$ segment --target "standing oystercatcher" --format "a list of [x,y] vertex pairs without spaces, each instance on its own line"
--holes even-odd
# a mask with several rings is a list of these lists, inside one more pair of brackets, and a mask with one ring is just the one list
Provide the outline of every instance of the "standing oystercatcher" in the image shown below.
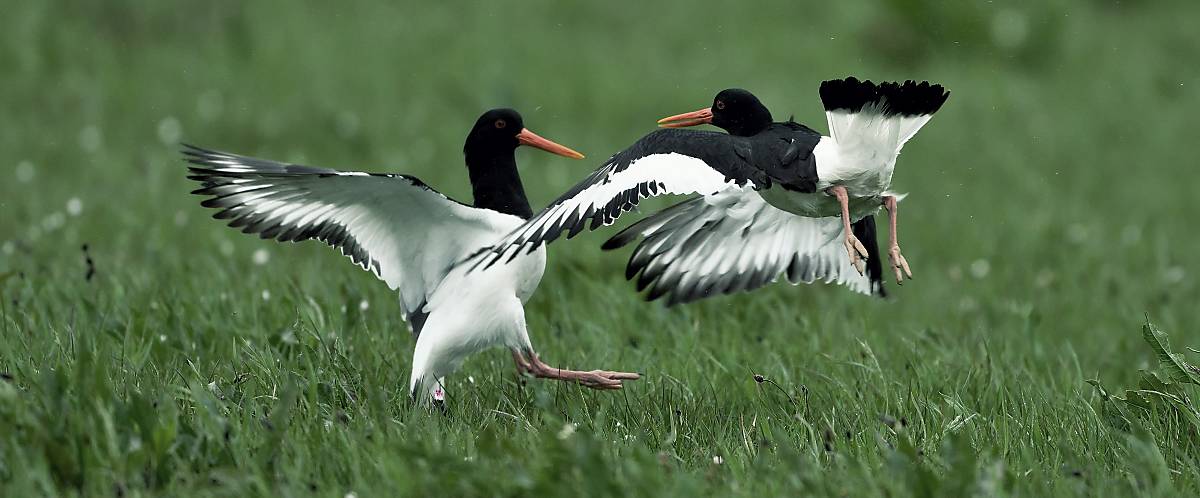
[[495,109],[482,114],[467,137],[464,152],[475,202],[469,206],[446,197],[413,176],[351,172],[282,163],[187,146],[183,152],[190,165],[190,178],[203,185],[192,193],[209,197],[201,205],[219,210],[213,217],[230,220],[229,226],[282,242],[315,239],[329,244],[400,293],[400,307],[416,338],[409,393],[428,392],[436,402],[444,399],[443,377],[454,372],[468,355],[492,346],[509,347],[519,371],[539,377],[571,381],[596,389],[620,389],[624,380],[639,379],[638,373],[563,370],[546,365],[534,351],[528,335],[523,306],[537,288],[545,268],[545,250],[531,252],[483,271],[467,271],[473,260],[489,254],[486,249],[533,215],[515,164],[515,148],[524,144],[570,158],[583,158],[578,152],[543,138],[524,128],[522,117],[512,109]]
[[[895,227],[898,196],[888,191],[899,149],[930,119],[950,95],[941,85],[913,82],[876,84],[851,78],[823,82],[820,87],[831,136],[824,136],[796,122],[772,122],[770,112],[748,91],[733,89],[719,93],[710,108],[663,119],[670,129],[707,123],[726,129],[730,134],[682,129],[655,130],[618,154],[495,247],[489,264],[520,253],[523,246],[539,247],[566,232],[569,238],[587,227],[594,229],[613,223],[620,214],[633,208],[642,198],[665,194],[703,194],[698,198],[673,206],[622,232],[605,245],[616,248],[643,234],[647,237],[632,255],[626,275],[631,278],[640,272],[639,287],[650,287],[649,299],[670,294],[668,304],[759,287],[785,273],[791,282],[838,281],[864,293],[874,290],[869,279],[856,278],[832,257],[826,242],[840,236],[849,262],[862,277],[869,253],[858,237],[874,238],[874,221],[851,227],[883,207],[888,210],[891,229],[888,252],[898,283],[913,276],[899,249]],[[840,227],[807,218],[840,217]]]

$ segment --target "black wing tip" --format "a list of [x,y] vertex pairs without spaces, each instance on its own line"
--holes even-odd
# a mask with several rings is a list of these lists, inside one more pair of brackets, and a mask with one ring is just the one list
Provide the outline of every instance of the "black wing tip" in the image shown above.
[[636,240],[640,233],[631,230],[628,228],[618,233],[607,240],[601,245],[601,249],[605,251],[615,250],[623,247]]
[[917,116],[922,115],[931,115],[938,111],[949,97],[950,92],[939,84],[933,84],[927,81],[917,82],[909,80],[902,83],[894,82],[873,83],[869,80],[861,81],[851,76],[843,79],[825,81],[821,83],[819,92],[826,111],[841,111],[858,112],[870,104],[883,104],[881,111],[884,115]]

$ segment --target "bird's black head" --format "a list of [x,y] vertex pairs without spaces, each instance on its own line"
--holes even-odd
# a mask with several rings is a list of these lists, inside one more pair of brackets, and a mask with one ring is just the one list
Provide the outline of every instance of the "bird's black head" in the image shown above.
[[468,135],[464,147],[464,154],[469,157],[486,157],[513,152],[519,145],[529,145],[553,153],[573,158],[583,158],[582,154],[539,136],[524,127],[522,116],[514,109],[501,108],[490,110],[481,115]]
[[717,94],[711,107],[691,112],[668,117],[658,121],[661,126],[673,128],[709,124],[722,128],[732,135],[741,136],[750,136],[765,130],[773,121],[771,114],[758,98],[748,91],[742,89],[732,88],[724,90]]
[[721,91],[714,99],[712,109],[712,124],[725,130],[732,135],[747,136],[755,134],[767,128],[773,120],[770,112],[760,100],[750,92],[743,89],[732,88]]
[[513,109],[493,109],[482,114],[467,137],[464,147],[465,158],[474,196],[474,203],[476,207],[489,209],[527,219],[533,215],[522,185],[515,160],[515,149],[521,145],[527,145],[570,158],[581,159],[583,155],[571,149],[541,137],[524,127],[522,116]]

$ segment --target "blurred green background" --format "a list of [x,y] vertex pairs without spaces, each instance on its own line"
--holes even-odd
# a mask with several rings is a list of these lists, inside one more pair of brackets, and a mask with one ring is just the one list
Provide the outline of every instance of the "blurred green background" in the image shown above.
[[[1122,482],[1134,493],[1155,489],[1132,466],[1144,449],[1102,422],[1088,379],[1128,386],[1151,360],[1136,331],[1146,315],[1194,347],[1197,297],[1195,113],[1200,107],[1200,3],[1160,1],[953,2],[894,0],[871,5],[821,2],[500,2],[443,4],[402,2],[121,2],[9,2],[0,18],[0,292],[5,299],[0,371],[11,377],[0,483],[47,493],[104,490],[234,493],[456,490],[459,494],[553,493],[550,483],[566,474],[582,484],[612,478],[593,492],[795,492],[924,494],[876,471],[892,458],[877,442],[880,414],[912,409],[917,446],[934,453],[970,420],[963,445],[980,458],[974,486],[995,467],[1001,491],[1089,493]],[[197,204],[178,154],[180,141],[246,154],[342,169],[408,173],[459,200],[471,200],[460,148],[470,125],[488,107],[514,106],[532,130],[590,156],[581,162],[523,149],[517,156],[535,210],[652,128],[659,117],[706,106],[717,91],[734,85],[755,91],[774,113],[826,130],[816,89],[820,81],[850,75],[877,80],[930,80],[952,90],[948,105],[904,148],[893,187],[910,194],[901,213],[903,248],[918,278],[884,302],[829,286],[784,286],[670,310],[643,303],[621,276],[625,254],[602,253],[597,246],[612,230],[552,245],[547,275],[528,309],[533,342],[555,363],[644,371],[648,377],[614,397],[534,382],[519,390],[503,353],[479,354],[452,383],[462,406],[454,420],[430,419],[402,407],[411,343],[387,288],[317,243],[278,246],[226,229]],[[789,410],[774,413],[783,433],[769,452],[741,443],[766,393],[749,373],[764,373],[793,397],[810,394],[828,402],[788,424]],[[1167,424],[1152,436],[1178,490],[1197,490],[1196,437]],[[280,386],[295,387],[292,428],[276,439],[255,421],[275,404]],[[157,424],[185,427],[160,447],[130,449],[131,431],[153,433]],[[321,424],[349,413],[352,421],[333,458]],[[557,447],[563,420],[581,423],[585,446]],[[142,399],[175,400],[177,412],[136,415]],[[435,469],[462,467],[475,480],[449,489]],[[844,459],[829,457],[829,436],[849,426]],[[93,449],[85,434],[111,434],[111,453]],[[209,397],[211,381],[245,395]],[[265,444],[282,455],[250,466]],[[489,409],[529,420],[511,426]],[[86,280],[85,243],[97,272]],[[510,463],[504,455],[525,452],[528,464]],[[621,439],[635,419],[643,432]],[[1074,481],[1065,468],[1094,472]]]

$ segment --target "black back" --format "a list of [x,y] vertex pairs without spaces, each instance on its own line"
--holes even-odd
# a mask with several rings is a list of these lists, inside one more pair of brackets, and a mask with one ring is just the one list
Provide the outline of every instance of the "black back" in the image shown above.
[[[773,124],[771,114],[758,98],[748,91],[734,88],[724,90],[715,97],[712,108],[713,116],[712,124],[726,130],[730,135],[750,137],[764,143],[769,151],[773,151],[771,145],[777,139],[788,144],[780,156],[778,171],[766,170],[767,176],[777,179],[783,188],[795,191],[808,193],[815,192],[817,179],[816,164],[812,152],[820,138],[819,133],[793,121]],[[868,250],[866,268],[872,292],[881,296],[886,296],[875,222],[873,214],[852,224],[852,231]],[[815,139],[795,140],[794,130],[811,132]],[[821,86],[823,99],[826,94],[830,81]],[[799,167],[789,171],[786,165],[794,165]],[[938,104],[945,101],[943,96]]]

